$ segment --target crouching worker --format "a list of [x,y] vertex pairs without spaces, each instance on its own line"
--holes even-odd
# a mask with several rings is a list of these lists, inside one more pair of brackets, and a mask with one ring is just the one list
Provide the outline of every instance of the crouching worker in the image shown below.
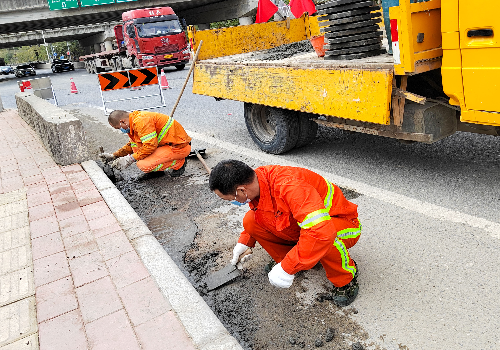
[[209,182],[210,189],[221,198],[237,205],[249,204],[251,210],[247,212],[243,220],[244,229],[233,251],[232,265],[237,265],[241,255],[258,242],[269,254],[277,264],[268,273],[269,282],[276,287],[289,288],[293,282],[294,276],[298,271],[312,269],[319,261],[324,268],[327,277],[333,284],[332,300],[339,306],[346,306],[353,302],[358,293],[357,267],[347,251],[358,241],[361,231],[361,226],[357,216],[357,206],[346,199],[340,188],[310,170],[294,167],[271,165],[259,167],[254,170],[244,163],[234,160],[225,160],[216,165],[211,172]]
[[189,154],[191,149],[190,143],[191,139],[180,124],[171,117],[164,114],[144,111],[134,111],[130,113],[120,110],[114,110],[108,117],[109,124],[114,128],[128,134],[129,142],[113,154],[105,153],[100,155],[103,161],[112,162],[112,166],[119,170],[123,170],[136,161],[137,167],[145,173],[166,171],[170,169],[170,176],[177,177],[183,174],[187,163],[186,158]]

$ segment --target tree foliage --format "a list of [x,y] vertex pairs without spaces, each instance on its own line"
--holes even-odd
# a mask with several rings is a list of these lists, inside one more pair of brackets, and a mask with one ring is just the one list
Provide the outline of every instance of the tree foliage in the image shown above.
[[[78,57],[84,54],[84,51],[77,40],[53,43],[47,45],[47,49],[42,45],[23,46],[18,48],[0,49],[0,56],[5,59],[6,64],[13,65],[24,63],[40,61],[43,62],[48,62],[47,51],[52,58],[54,52],[58,58],[63,56],[72,60],[78,60]],[[67,56],[68,47],[69,46],[70,57]]]

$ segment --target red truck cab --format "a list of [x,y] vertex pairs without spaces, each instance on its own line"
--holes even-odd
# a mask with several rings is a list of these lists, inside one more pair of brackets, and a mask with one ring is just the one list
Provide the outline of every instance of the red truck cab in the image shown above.
[[122,39],[117,37],[120,49],[124,44],[128,57],[135,57],[135,63],[142,67],[155,66],[161,67],[166,66],[175,66],[179,69],[183,68],[190,58],[190,52],[183,27],[179,21],[178,17],[170,7],[162,7],[160,8],[150,8],[127,11],[122,14],[122,18],[124,23],[122,27]]

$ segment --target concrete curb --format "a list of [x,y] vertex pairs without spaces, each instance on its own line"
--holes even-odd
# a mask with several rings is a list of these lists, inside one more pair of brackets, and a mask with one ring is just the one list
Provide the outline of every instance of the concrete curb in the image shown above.
[[86,161],[81,164],[99,191],[124,231],[164,296],[170,303],[184,327],[198,349],[203,350],[242,350],[241,345],[229,333],[163,248],[124,197],[94,161]]

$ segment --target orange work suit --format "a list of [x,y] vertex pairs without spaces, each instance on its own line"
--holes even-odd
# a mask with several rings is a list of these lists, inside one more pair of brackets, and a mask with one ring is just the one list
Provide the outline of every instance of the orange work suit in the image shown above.
[[129,114],[129,123],[130,127],[129,136],[130,140],[126,145],[113,154],[116,157],[120,157],[130,154],[136,159],[138,168],[144,172],[161,171],[171,168],[176,170],[182,167],[185,161],[185,157],[189,154],[191,150],[190,143],[191,139],[180,124],[172,118],[164,114],[154,112],[142,111],[134,111]]
[[346,199],[340,189],[319,175],[309,170],[301,168],[270,165],[254,169],[259,180],[260,196],[249,203],[251,209],[245,216],[243,222],[244,230],[241,234],[238,242],[254,248],[256,240],[288,274],[294,274],[298,271],[312,269],[319,261],[323,265],[327,277],[335,286],[340,287],[350,283],[356,272],[356,267],[347,250],[358,241],[361,231],[361,226],[357,216],[357,206]]

